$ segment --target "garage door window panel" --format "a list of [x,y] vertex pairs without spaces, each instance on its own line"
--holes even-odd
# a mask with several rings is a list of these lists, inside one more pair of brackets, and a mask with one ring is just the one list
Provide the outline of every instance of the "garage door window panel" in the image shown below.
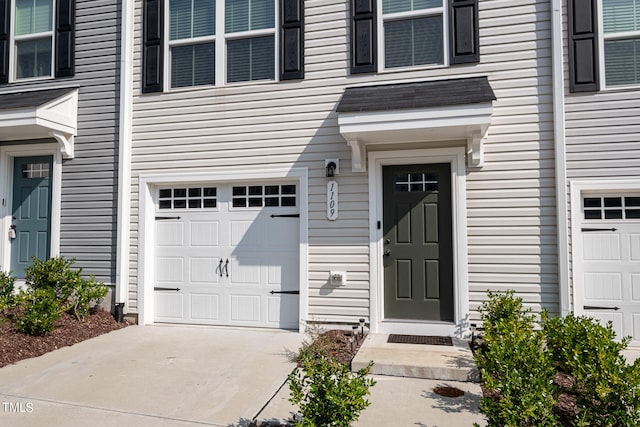
[[232,190],[232,206],[235,208],[248,208],[271,207],[296,207],[296,185],[267,185],[265,186],[234,186]]
[[586,197],[583,200],[583,211],[585,220],[627,220],[640,219],[640,196],[608,196]]
[[192,187],[190,188],[168,188],[159,190],[158,208],[162,210],[165,209],[188,209],[217,208],[217,189],[214,187]]

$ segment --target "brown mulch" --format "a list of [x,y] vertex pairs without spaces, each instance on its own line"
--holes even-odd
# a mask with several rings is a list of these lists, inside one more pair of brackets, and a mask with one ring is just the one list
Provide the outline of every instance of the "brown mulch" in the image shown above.
[[[318,335],[308,346],[308,350],[313,354],[317,356],[322,355],[338,362],[350,365],[351,361],[360,347],[367,335],[361,336],[360,331],[358,331],[356,339],[353,339],[351,331],[341,330],[329,330]],[[351,336],[353,340],[353,344],[349,339]]]
[[10,320],[0,316],[0,368],[24,359],[36,357],[65,346],[70,346],[85,340],[119,329],[126,327],[128,323],[117,323],[111,314],[103,310],[95,310],[86,318],[79,322],[73,315],[63,313],[56,323],[53,331],[43,336],[31,336],[23,334],[15,330]]

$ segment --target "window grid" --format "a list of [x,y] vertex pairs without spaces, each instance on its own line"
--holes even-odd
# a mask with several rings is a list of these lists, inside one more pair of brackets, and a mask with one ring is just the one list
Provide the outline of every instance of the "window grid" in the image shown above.
[[48,163],[31,163],[25,164],[23,166],[22,174],[24,178],[48,178],[50,172]]
[[[380,38],[379,43],[380,57],[384,58],[383,69],[388,69],[442,65],[447,65],[448,58],[447,51],[447,12],[442,0],[380,0],[379,6],[382,11],[380,22]],[[420,43],[427,39],[428,43]],[[404,30],[404,36],[402,27],[407,26]]]
[[234,186],[232,189],[232,206],[236,208],[281,207],[292,207],[296,206],[296,186],[293,184],[287,184],[285,185],[260,185]]
[[434,172],[427,172],[425,173],[407,173],[397,174],[395,178],[395,186],[396,192],[415,192],[438,191],[438,174]]
[[13,37],[11,59],[11,74],[13,81],[49,78],[53,76],[54,56],[53,42],[55,0],[15,0],[12,5],[11,22],[11,33]]
[[159,209],[192,209],[213,208],[217,207],[217,187],[182,187],[180,188],[164,188],[159,190],[158,205]]
[[[198,86],[220,86],[237,82],[262,81],[276,81],[276,65],[278,60],[276,23],[277,4],[276,0],[166,0],[169,13],[165,14],[165,27],[169,28],[172,17],[169,7],[170,1],[210,1],[215,10],[215,31],[212,35],[171,40],[171,31],[167,31],[167,61],[165,61],[165,71],[169,76],[168,83],[170,90]],[[174,63],[174,48],[203,45],[205,44],[212,46],[211,70],[209,75],[199,77],[194,71],[190,77],[188,69],[195,70],[197,66],[204,67],[203,54],[191,53],[191,64]],[[173,75],[180,70],[186,75],[184,81],[178,82]],[[227,6],[237,11],[232,17],[227,17]],[[246,12],[246,22],[236,17]],[[232,32],[226,31],[230,24]],[[181,64],[189,68],[180,69]],[[270,39],[270,43],[265,43],[265,39]],[[205,55],[204,58],[208,61],[209,57]],[[265,15],[259,15],[262,11]]]
[[602,196],[589,196],[583,198],[583,217],[587,220],[621,220],[640,219],[640,195],[632,196],[625,196],[606,195]]

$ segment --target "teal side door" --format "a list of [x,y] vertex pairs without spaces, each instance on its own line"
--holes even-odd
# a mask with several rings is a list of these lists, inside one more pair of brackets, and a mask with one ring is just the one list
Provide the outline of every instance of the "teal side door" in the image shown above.
[[454,309],[451,170],[449,164],[385,166],[383,172],[384,276],[384,313],[386,319],[397,319],[431,321],[454,321]]
[[12,226],[15,232],[11,241],[11,270],[16,278],[25,278],[25,270],[32,262],[32,256],[44,260],[50,257],[51,233],[51,203],[52,197],[51,186],[52,156],[39,156],[37,157],[18,157],[14,159],[12,212]]

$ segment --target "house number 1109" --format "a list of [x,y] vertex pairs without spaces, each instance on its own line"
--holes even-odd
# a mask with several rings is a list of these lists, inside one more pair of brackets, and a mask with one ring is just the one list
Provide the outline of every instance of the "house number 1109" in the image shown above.
[[332,221],[337,219],[338,215],[338,183],[332,180],[327,183],[327,218]]

